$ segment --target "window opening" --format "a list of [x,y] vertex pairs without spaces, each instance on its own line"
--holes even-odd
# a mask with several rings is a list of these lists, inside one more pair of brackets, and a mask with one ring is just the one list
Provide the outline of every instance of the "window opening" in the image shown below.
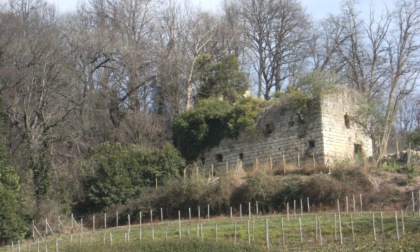
[[274,125],[270,123],[271,124],[266,124],[265,126],[265,130],[264,132],[265,136],[271,135],[272,134],[274,129]]
[[315,148],[315,141],[314,140],[311,140],[308,142],[309,148]]
[[350,128],[350,120],[348,115],[346,113],[344,116],[344,121],[346,128]]
[[360,144],[354,144],[354,154],[357,155],[363,154],[362,145]]
[[221,154],[217,154],[216,157],[217,162],[223,162],[223,155]]

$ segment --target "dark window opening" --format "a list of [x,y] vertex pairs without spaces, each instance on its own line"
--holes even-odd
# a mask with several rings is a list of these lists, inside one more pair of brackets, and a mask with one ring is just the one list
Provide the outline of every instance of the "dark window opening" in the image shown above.
[[223,162],[223,155],[221,154],[217,154],[216,157],[217,162]]
[[362,145],[360,144],[354,144],[354,154],[357,155],[363,154]]
[[349,128],[350,128],[350,120],[348,115],[346,113],[344,116],[344,122],[346,127]]
[[244,156],[243,153],[240,153],[239,155],[239,159],[242,160],[243,160]]
[[274,130],[274,125],[270,123],[271,124],[266,124],[265,127],[264,135],[267,136],[272,134]]
[[203,166],[205,163],[205,157],[200,157],[200,162],[201,160]]
[[308,142],[309,148],[315,148],[315,141],[314,140],[311,140]]

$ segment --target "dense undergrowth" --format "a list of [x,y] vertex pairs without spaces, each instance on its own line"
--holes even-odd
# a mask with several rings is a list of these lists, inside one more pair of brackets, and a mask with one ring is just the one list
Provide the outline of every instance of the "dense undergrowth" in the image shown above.
[[[186,213],[191,209],[196,212],[199,206],[202,210],[202,216],[207,215],[207,207],[210,207],[210,216],[225,215],[229,214],[231,206],[234,213],[239,213],[241,205],[245,209],[251,201],[253,206],[258,201],[259,211],[263,214],[286,212],[287,203],[292,205],[294,201],[299,202],[303,198],[306,208],[306,199],[310,200],[310,208],[314,211],[322,211],[335,209],[337,200],[344,201],[355,197],[358,201],[361,194],[363,198],[363,206],[364,210],[404,209],[410,206],[411,194],[407,191],[418,189],[414,183],[408,186],[409,175],[383,171],[378,169],[368,171],[363,167],[352,166],[333,169],[319,169],[315,172],[308,169],[289,169],[284,175],[284,171],[263,169],[245,172],[241,170],[236,170],[221,174],[217,177],[205,176],[206,171],[196,169],[184,178],[172,178],[156,189],[148,188],[141,191],[140,196],[128,202],[124,205],[115,205],[107,209],[110,222],[115,221],[111,218],[116,211],[124,215],[138,216],[138,212],[148,213],[152,210],[158,219],[162,208],[164,217],[176,219],[179,211]],[[104,213],[97,213],[98,219]],[[124,223],[125,219],[120,219],[120,223]]]

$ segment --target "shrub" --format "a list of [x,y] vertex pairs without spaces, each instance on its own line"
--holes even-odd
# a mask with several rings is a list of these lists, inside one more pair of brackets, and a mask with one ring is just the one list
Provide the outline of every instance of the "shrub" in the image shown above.
[[83,184],[87,193],[86,202],[87,206],[93,210],[98,211],[113,204],[125,204],[127,200],[140,193],[142,188],[154,185],[155,179],[158,178],[161,182],[173,176],[179,176],[180,170],[184,164],[184,161],[174,147],[168,144],[159,149],[147,149],[137,146],[133,146],[130,148],[123,147],[120,143],[112,143],[106,142],[99,147],[89,162],[83,168]]
[[0,243],[7,243],[12,240],[16,240],[21,239],[28,230],[27,217],[25,211],[25,199],[20,187],[20,179],[18,175],[15,171],[15,167],[11,164],[8,150],[4,144],[0,142]]
[[295,175],[289,175],[283,179],[283,185],[273,196],[273,203],[277,208],[281,209],[285,209],[287,204],[288,203],[292,203],[294,199],[295,200],[299,200],[303,195],[302,190],[302,186],[304,182],[304,178],[303,176]]
[[310,198],[312,204],[314,204],[333,205],[335,204],[336,199],[340,198],[340,195],[346,186],[337,181],[329,175],[325,174],[317,174],[319,175],[314,175],[309,178],[307,182],[302,185],[302,194]]
[[233,107],[228,102],[215,99],[204,99],[199,102],[195,108],[185,113],[175,121],[172,127],[174,138],[174,144],[188,161],[195,161],[199,156],[199,155],[203,149],[217,145],[226,135],[227,129],[227,116]]

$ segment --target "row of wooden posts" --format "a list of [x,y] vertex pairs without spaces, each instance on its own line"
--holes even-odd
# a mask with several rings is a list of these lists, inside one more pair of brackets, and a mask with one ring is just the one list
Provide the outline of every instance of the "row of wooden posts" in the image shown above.
[[[72,213],[71,218],[70,230],[67,229],[59,216],[58,221],[58,231],[64,230],[64,233],[74,233],[74,230],[78,229],[81,234],[84,226],[82,217],[78,223]],[[286,204],[286,217],[289,222],[290,216],[296,217],[298,208],[296,199],[294,200],[292,210],[289,203]],[[362,194],[359,194],[359,211],[356,207],[356,198],[354,194],[352,197],[352,212],[363,212],[363,199]],[[45,218],[45,231],[44,235],[48,236],[50,232],[52,235],[56,236],[54,230]],[[33,221],[32,228],[32,236],[33,240],[37,236],[43,239],[43,235],[37,228]],[[415,213],[416,209],[416,200],[414,190],[411,193],[412,212]],[[345,197],[345,213],[348,215],[350,211],[349,197]],[[141,226],[144,222],[144,214],[141,210],[139,213],[139,225]],[[96,228],[96,218],[94,214],[92,217],[92,231],[95,232]],[[248,218],[252,218],[252,206],[250,201],[248,204]],[[259,210],[258,201],[255,201],[255,215],[259,216],[261,214]],[[119,228],[119,218],[120,216],[117,210],[115,217],[115,226]],[[306,201],[307,208],[306,209],[307,213],[311,213],[310,204],[310,200],[307,196]],[[303,216],[304,208],[303,200],[301,197],[300,202],[300,215]],[[201,207],[197,206],[197,216],[199,223],[201,220]],[[243,208],[241,203],[239,206],[239,218],[243,219]],[[188,208],[188,218],[191,223],[193,217],[191,208]],[[104,217],[103,228],[107,230],[107,215],[105,212]],[[150,210],[150,223],[154,223],[154,214],[153,210]],[[131,224],[131,216],[127,214],[127,221],[128,229],[130,229]],[[234,209],[230,206],[230,217],[232,221],[234,218]],[[163,209],[161,207],[160,212],[160,222],[164,221]],[[340,200],[337,199],[337,212],[341,213]],[[207,219],[210,219],[210,206],[208,203],[207,208]],[[178,220],[181,221],[181,211],[178,211]],[[420,189],[418,195],[418,206],[420,206]],[[418,207],[418,213],[420,217],[420,207]]]
[[[343,232],[340,204],[337,200],[337,211],[334,215],[334,242],[339,242],[341,246],[344,245]],[[405,230],[404,211],[401,209],[401,223],[402,231],[400,234],[399,227],[400,225],[397,211],[395,211],[395,235],[397,240],[400,241],[401,237],[406,234]],[[316,214],[315,219],[315,243],[322,247],[324,243],[321,221],[320,217]],[[250,245],[254,241],[255,235],[255,219],[247,219],[247,241]],[[271,245],[270,238],[269,217],[265,217],[265,240],[264,242],[267,249],[270,249]],[[373,241],[377,242],[378,238],[377,229],[377,219],[374,212],[372,212],[372,225]],[[298,216],[300,245],[302,247],[304,243],[308,243],[304,239],[302,224],[302,216]],[[281,246],[285,249],[287,243],[285,235],[284,218],[281,218]],[[183,239],[181,212],[178,210],[178,239]],[[204,240],[203,227],[203,223],[197,223],[197,239],[202,241]],[[353,218],[353,214],[350,214],[350,218],[352,238],[352,242],[355,242],[356,233]],[[382,239],[385,239],[384,222],[383,213],[380,211],[380,229],[382,233]],[[236,245],[237,241],[238,233],[237,223],[235,220],[233,230],[233,241]],[[131,226],[129,224],[128,230],[124,235],[125,244],[130,241]],[[215,241],[219,243],[219,227],[217,223],[215,223]],[[82,246],[83,226],[83,222],[80,223],[79,245]],[[139,236],[139,240],[143,241],[143,230],[140,222]],[[55,251],[59,251],[58,237],[54,235],[55,237]],[[155,230],[154,225],[151,224],[152,240],[155,240]],[[111,231],[109,234],[109,242],[112,247],[113,241],[113,235]],[[44,240],[42,236],[39,237],[45,242],[46,252],[48,251],[48,240]],[[165,239],[168,240],[168,227],[165,228]],[[36,244],[39,252],[40,250],[40,239],[38,238]],[[103,243],[106,244],[106,239],[107,233],[103,233]],[[191,239],[190,226],[188,224],[188,238]],[[17,246],[19,252],[21,251],[21,245],[19,240]],[[15,251],[15,245],[12,241],[11,247],[13,252]],[[70,243],[73,243],[73,233],[70,236]],[[53,232],[48,223],[47,222],[48,229]],[[31,251],[29,242],[28,244],[28,251]],[[92,243],[92,234],[91,236],[91,245]]]

